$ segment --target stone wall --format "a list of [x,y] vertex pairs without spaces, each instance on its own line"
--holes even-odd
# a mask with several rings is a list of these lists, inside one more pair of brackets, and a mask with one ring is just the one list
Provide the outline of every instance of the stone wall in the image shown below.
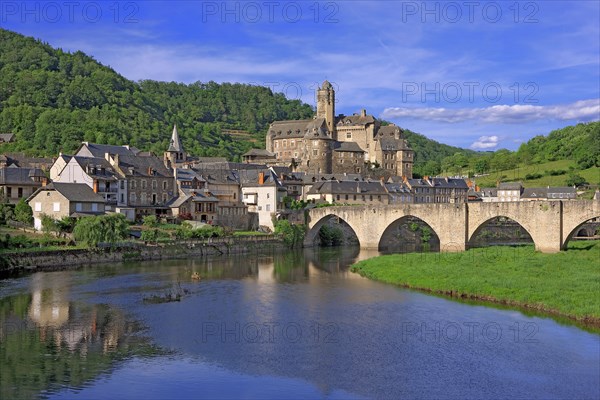
[[0,278],[24,272],[61,270],[66,268],[101,263],[170,259],[185,259],[191,257],[195,258],[212,255],[221,255],[251,253],[267,250],[282,250],[287,248],[283,241],[277,238],[256,236],[258,237],[221,238],[209,239],[205,241],[182,241],[176,245],[154,246],[144,246],[115,249],[70,249],[44,252],[8,253],[0,256]]

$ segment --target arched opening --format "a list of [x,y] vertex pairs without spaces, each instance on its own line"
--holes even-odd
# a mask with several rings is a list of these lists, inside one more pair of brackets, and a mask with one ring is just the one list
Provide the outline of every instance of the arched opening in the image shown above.
[[356,246],[360,245],[358,238],[353,228],[345,221],[341,218],[335,215],[328,215],[317,222],[306,236],[305,242],[305,246],[318,246],[322,247],[345,246]]
[[382,236],[379,243],[379,250],[386,253],[432,252],[440,251],[440,241],[437,234],[425,221],[413,216],[404,216],[391,224],[387,227]]
[[523,226],[513,219],[503,216],[499,216],[490,219],[481,224],[476,230],[471,237],[468,244],[470,248],[493,246],[513,246],[534,244],[532,237]]
[[565,238],[565,242],[562,249],[567,249],[570,247],[578,247],[575,243],[587,242],[595,240],[600,240],[600,217],[595,217],[585,221],[580,224]]

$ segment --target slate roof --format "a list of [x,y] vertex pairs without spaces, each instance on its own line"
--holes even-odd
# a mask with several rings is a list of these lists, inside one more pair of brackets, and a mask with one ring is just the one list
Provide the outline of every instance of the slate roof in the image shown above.
[[87,148],[93,157],[104,158],[106,153],[112,154],[113,155],[117,154],[120,156],[134,156],[136,153],[127,146],[108,145],[84,142],[80,148],[76,153],[76,155],[79,154],[83,147],[87,147]]
[[522,184],[519,182],[501,182],[498,186],[498,190],[522,190],[523,188]]
[[366,152],[362,149],[360,147],[356,142],[337,142],[334,147],[334,151],[341,152],[359,152],[363,153]]
[[339,127],[344,128],[342,127],[346,125],[350,126],[355,125],[362,125],[362,126],[373,123],[377,120],[371,115],[362,116],[356,114],[351,116],[345,116],[341,115],[336,118],[335,124]]
[[345,181],[362,181],[363,177],[359,174],[345,174],[304,174],[301,176],[304,183],[310,183],[315,182],[332,180]]
[[161,159],[153,155],[148,156],[136,155],[125,155],[123,156],[119,155],[119,166],[120,168],[126,176],[141,177],[163,177],[168,178],[173,177],[172,170],[166,167]]
[[303,138],[312,139],[316,138],[321,139],[332,140],[332,139],[326,125],[326,122],[324,118],[314,118],[314,119],[279,121],[273,122],[270,127],[268,133],[273,138]]
[[28,201],[42,191],[55,190],[60,193],[71,202],[86,202],[105,203],[105,199],[93,191],[88,185],[81,183],[65,183],[53,182],[44,187],[39,188],[38,190],[29,197]]
[[386,126],[381,126],[377,131],[377,135],[381,136],[394,137],[397,135],[395,134],[401,134],[402,130],[396,125],[388,125]]
[[356,182],[346,181],[326,181],[315,183],[306,194],[372,194],[379,195],[388,193],[384,185],[379,181],[360,181]]
[[171,139],[170,144],[167,151],[170,152],[183,152],[183,146],[179,137],[176,125],[174,125],[174,126]]
[[34,182],[33,177],[38,176],[45,176],[42,170],[37,168],[4,167],[5,168],[0,168],[0,185],[42,185],[38,182]]
[[23,153],[6,153],[2,155],[4,156],[3,160],[10,166],[11,164],[22,168],[41,168],[50,167],[53,163],[53,158],[31,157],[27,156]]
[[252,149],[250,150],[241,156],[251,156],[270,157],[275,157],[275,154],[270,152],[265,149]]
[[[116,181],[118,178],[118,173],[114,168],[106,159],[102,158],[95,157],[91,157],[73,156],[75,160],[90,177],[95,178],[106,180]],[[102,168],[104,168],[104,173],[102,173]]]
[[537,188],[525,188],[521,194],[521,198],[530,199],[544,199],[551,198],[553,194],[566,194],[575,199],[576,195],[576,189],[572,187],[539,187]]
[[[282,185],[276,173],[271,169],[265,169],[261,170],[253,170],[239,171],[240,182],[243,187],[256,186],[282,186]],[[261,185],[259,185],[259,176],[260,172],[264,174],[264,183]]]
[[386,151],[396,151],[408,148],[406,141],[402,139],[396,139],[393,137],[383,136],[377,141],[379,149]]

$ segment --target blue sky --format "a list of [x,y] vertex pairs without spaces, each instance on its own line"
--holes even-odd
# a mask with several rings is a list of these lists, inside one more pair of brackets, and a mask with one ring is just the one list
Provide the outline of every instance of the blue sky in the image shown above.
[[82,50],[132,80],[150,79],[191,83],[196,81],[237,82],[264,85],[314,105],[314,89],[326,78],[337,88],[336,112],[349,115],[365,107],[369,113],[444,143],[481,150],[516,149],[522,141],[564,126],[600,119],[600,1],[458,1],[454,2],[390,1],[381,2],[337,1],[252,1],[246,2],[198,1],[164,2],[159,1],[109,2],[66,1],[28,2],[3,0],[0,4],[0,27],[35,37],[68,51]]

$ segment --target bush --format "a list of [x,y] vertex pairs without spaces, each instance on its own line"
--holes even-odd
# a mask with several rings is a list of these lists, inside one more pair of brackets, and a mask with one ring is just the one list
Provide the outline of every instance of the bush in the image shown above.
[[154,215],[143,216],[143,225],[145,226],[152,227],[156,227],[158,224],[158,220],[156,216]]
[[14,216],[17,222],[21,222],[27,224],[32,224],[33,220],[33,214],[32,209],[26,202],[22,197],[16,205],[14,211]]
[[570,172],[568,176],[566,183],[568,186],[581,186],[587,183],[583,177],[579,175],[574,172]]
[[73,230],[73,235],[75,240],[84,244],[89,247],[96,247],[100,242],[113,243],[127,239],[129,228],[125,215],[117,213],[108,215],[88,217],[81,218],[77,221]]
[[306,229],[306,225],[292,224],[287,220],[278,220],[275,225],[275,234],[282,236],[284,241],[288,246],[293,247],[297,246],[302,244]]
[[532,174],[526,174],[525,177],[526,180],[533,180],[538,179],[543,177],[543,175],[539,173],[534,173]]
[[327,246],[336,246],[340,245],[343,241],[343,234],[342,230],[338,227],[333,227],[329,225],[323,225],[319,231],[319,235],[322,245]]

